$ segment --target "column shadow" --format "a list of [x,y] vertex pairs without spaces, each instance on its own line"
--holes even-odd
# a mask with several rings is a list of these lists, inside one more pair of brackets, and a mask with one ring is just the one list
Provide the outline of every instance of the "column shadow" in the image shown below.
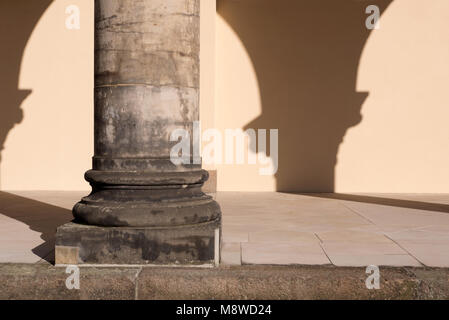
[[348,129],[362,122],[360,110],[369,92],[356,92],[357,73],[362,52],[371,31],[366,28],[365,23],[368,16],[365,12],[367,5],[376,4],[383,13],[392,0],[377,0],[369,2],[360,0],[248,0],[242,1],[218,0],[217,8],[218,12],[237,34],[245,47],[252,61],[257,77],[260,91],[262,108],[261,115],[246,125],[244,129],[279,129],[279,166],[276,176],[277,191],[292,192],[333,192],[338,149]]
[[437,212],[445,213],[449,213],[449,204],[440,203],[434,202],[426,202],[414,200],[399,199],[383,197],[367,195],[342,194],[336,193],[321,193],[317,194],[309,193],[304,193],[303,195],[321,198],[340,200],[373,204],[395,207]]
[[[73,220],[73,216],[71,210],[59,207],[38,201],[19,196],[9,193],[0,191],[0,214],[4,215],[26,224],[32,230],[41,233],[41,239],[45,242],[40,245],[32,249],[33,253],[48,262],[54,264],[54,252],[56,228]],[[19,234],[18,237],[24,237]],[[14,242],[15,238],[10,241]]]
[[1,162],[1,154],[8,134],[13,127],[23,121],[24,116],[21,108],[22,102],[30,95],[32,89],[19,89],[19,80],[22,60],[25,48],[34,29],[39,20],[53,0],[0,0],[0,40],[2,44],[0,47],[0,68],[1,72],[0,79],[0,159]]

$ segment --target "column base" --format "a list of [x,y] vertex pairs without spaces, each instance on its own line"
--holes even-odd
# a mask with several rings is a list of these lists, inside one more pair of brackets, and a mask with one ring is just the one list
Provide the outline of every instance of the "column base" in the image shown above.
[[55,255],[56,265],[79,264],[99,264],[156,265],[217,265],[219,261],[220,235],[220,219],[214,221],[192,225],[162,228],[148,227],[105,227],[88,225],[72,222],[61,226],[57,229]]

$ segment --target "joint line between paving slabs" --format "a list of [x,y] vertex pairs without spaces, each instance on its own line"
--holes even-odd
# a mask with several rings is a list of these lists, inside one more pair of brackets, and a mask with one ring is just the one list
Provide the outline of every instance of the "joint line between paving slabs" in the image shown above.
[[334,264],[328,255],[324,248],[322,244],[323,244],[323,242],[321,238],[319,237],[317,233],[313,233],[315,236],[319,241],[319,243],[320,247],[327,258],[328,259],[330,264],[334,265]]
[[138,300],[138,279],[143,269],[141,266],[137,271],[135,277],[134,286],[135,284],[135,300]]
[[405,252],[413,258],[419,263],[423,266],[427,266],[425,264],[416,257],[410,252],[407,250],[396,241],[384,233],[383,235],[388,239],[394,243],[401,248]]
[[363,219],[367,221],[373,225],[377,225],[374,222],[364,216],[354,209],[350,207],[339,201],[340,206],[341,205],[352,212],[359,216]]

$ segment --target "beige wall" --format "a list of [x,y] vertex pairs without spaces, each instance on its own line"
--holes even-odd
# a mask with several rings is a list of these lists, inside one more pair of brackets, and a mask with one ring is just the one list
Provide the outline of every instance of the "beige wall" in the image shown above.
[[[1,42],[10,44],[15,50],[10,54],[21,55],[20,47],[12,43],[23,40],[26,44],[19,69],[10,71],[19,75],[18,89],[32,91],[20,106],[19,102],[10,106],[9,112],[2,112],[2,117],[9,118],[11,113],[23,109],[23,119],[8,132],[1,157],[0,186],[3,190],[62,190],[87,189],[88,185],[83,179],[83,174],[91,165],[90,159],[93,151],[93,106],[91,93],[93,86],[93,0],[60,0],[51,2],[47,0],[2,0],[0,16],[1,29],[9,30],[11,37]],[[72,4],[79,5],[81,12],[81,30],[68,30],[65,26],[65,8]],[[27,21],[31,16],[39,21],[34,25],[23,26],[21,21]],[[34,5],[41,7],[49,5],[47,9],[39,19],[41,12]],[[24,34],[32,32],[28,40]],[[21,34],[21,39],[14,38],[16,34]],[[8,80],[2,75],[3,83]],[[7,64],[3,59],[0,63]]]
[[[1,110],[0,122],[1,126],[0,137],[4,149],[1,154],[0,171],[0,188],[4,190],[82,190],[90,188],[83,178],[84,172],[91,167],[91,157],[93,153],[93,99],[92,95],[93,81],[93,0],[2,0],[0,6],[0,32],[2,44],[0,55],[3,73],[0,79],[2,99],[7,99]],[[213,127],[214,77],[215,1],[201,0],[203,14],[201,24],[202,29],[201,110],[203,128]],[[68,30],[65,26],[67,6],[75,4],[80,8],[81,24],[80,30]],[[26,98],[27,90],[32,90]],[[11,67],[12,59],[15,63]]]
[[279,172],[273,177],[260,177],[255,166],[235,166],[223,165],[218,167],[219,190],[258,190],[364,192],[449,192],[449,59],[449,2],[445,0],[397,0],[373,1],[382,8],[381,28],[369,33],[364,26],[366,2],[357,0],[340,1],[328,0],[311,1],[301,0],[219,0],[217,21],[216,100],[216,127],[221,128],[279,128]]
[[[214,0],[202,0],[201,117],[203,129],[216,127],[223,132],[227,128],[278,128],[280,137],[279,170],[275,176],[260,176],[257,165],[217,165],[219,190],[271,191],[277,190],[360,192],[449,192],[449,130],[446,123],[449,118],[449,54],[449,2],[445,0],[386,0],[374,0],[385,10],[381,20],[381,29],[370,33],[364,28],[364,2],[357,0],[339,2],[332,0],[219,0],[217,16]],[[3,102],[0,119],[0,142],[4,145],[0,165],[0,188],[4,190],[88,190],[88,185],[82,178],[85,171],[90,168],[93,149],[93,104],[92,100],[93,72],[93,0],[2,0],[0,6],[0,36],[4,45],[0,50],[0,61],[3,70],[0,87]],[[65,29],[65,8],[73,3],[81,8],[81,30]]]
[[449,192],[449,33],[449,0],[395,0],[384,14],[380,30],[373,33],[364,49],[358,72],[357,90],[371,92],[362,109],[362,122],[357,126],[349,130],[338,154],[339,162],[336,168],[336,190],[341,191],[419,192]]

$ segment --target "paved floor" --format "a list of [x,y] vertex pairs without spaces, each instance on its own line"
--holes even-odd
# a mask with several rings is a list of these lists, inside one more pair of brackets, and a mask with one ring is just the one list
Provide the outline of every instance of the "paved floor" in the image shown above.
[[[232,193],[225,192],[215,195],[223,210],[223,236],[222,263],[235,265],[244,264],[294,264],[317,265],[333,264],[337,266],[365,266],[369,265],[449,267],[449,195],[409,195],[405,194],[397,195],[373,194],[367,195],[327,194],[245,193]],[[34,263],[51,259],[54,242],[54,231],[57,226],[71,220],[70,208],[87,192],[37,192],[0,192],[0,263]]]

